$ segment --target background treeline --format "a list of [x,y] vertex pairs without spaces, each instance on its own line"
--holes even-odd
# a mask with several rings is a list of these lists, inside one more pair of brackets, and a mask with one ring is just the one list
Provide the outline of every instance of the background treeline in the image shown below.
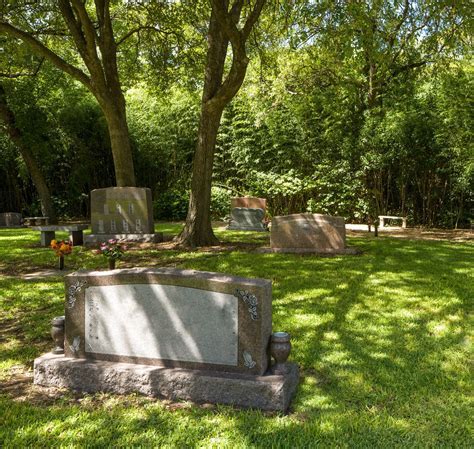
[[[269,39],[265,48],[255,46],[251,65],[240,93],[225,111],[219,135],[215,164],[212,210],[215,218],[222,218],[229,214],[229,197],[237,195],[254,195],[268,198],[270,215],[307,211],[343,215],[347,220],[363,222],[377,214],[407,215],[411,224],[428,226],[467,227],[473,218],[474,184],[473,113],[473,71],[471,61],[462,51],[450,58],[417,62],[404,61],[395,67],[384,62],[397,47],[389,48],[383,43],[370,49],[379,78],[369,85],[378,91],[369,90],[364,78],[368,65],[356,56],[358,52],[344,50],[346,45],[357,46],[347,29],[345,40],[327,30],[319,38],[307,33],[292,42],[287,39]],[[94,98],[81,85],[45,63],[36,76],[0,80],[25,142],[41,165],[59,216],[65,218],[89,216],[89,193],[92,189],[114,185],[114,170],[105,120]],[[189,75],[168,69],[165,82],[146,75],[130,77],[126,87],[127,111],[138,185],[152,188],[155,201],[155,217],[159,219],[182,219],[186,216],[193,153],[195,148],[200,105],[200,84]],[[6,134],[0,133],[0,211],[20,211],[26,215],[40,215],[40,205],[23,160]],[[367,40],[361,40],[361,55],[365,47]]]

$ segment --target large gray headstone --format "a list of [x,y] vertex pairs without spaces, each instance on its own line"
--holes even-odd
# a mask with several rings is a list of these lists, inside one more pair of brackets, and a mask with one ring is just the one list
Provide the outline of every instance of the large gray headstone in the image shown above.
[[66,334],[65,355],[73,357],[223,371],[263,374],[268,366],[268,345],[271,332],[271,282],[263,279],[250,279],[190,270],[156,269],[129,269],[100,272],[82,271],[66,275]]
[[154,232],[154,228],[152,202],[151,190],[147,188],[131,187],[112,187],[108,188],[91,190],[91,220],[92,234],[150,234]]

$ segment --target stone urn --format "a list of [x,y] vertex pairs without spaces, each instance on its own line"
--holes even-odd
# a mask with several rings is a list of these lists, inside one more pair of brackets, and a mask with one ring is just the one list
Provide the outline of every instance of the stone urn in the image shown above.
[[52,319],[51,335],[56,345],[52,352],[55,354],[64,354],[64,348],[65,326],[65,316],[59,316]]
[[271,335],[270,348],[270,355],[274,358],[275,362],[271,370],[273,374],[283,374],[287,372],[286,366],[286,362],[291,351],[291,347],[290,336],[287,332],[276,332]]

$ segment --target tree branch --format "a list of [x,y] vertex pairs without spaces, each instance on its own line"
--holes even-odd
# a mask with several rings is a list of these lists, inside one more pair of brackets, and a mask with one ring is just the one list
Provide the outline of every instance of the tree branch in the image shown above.
[[125,41],[133,35],[139,33],[144,30],[148,30],[157,32],[161,34],[168,35],[178,34],[171,31],[166,31],[158,27],[150,25],[143,25],[129,31],[117,41],[117,46],[119,46]]
[[0,72],[0,77],[4,78],[8,78],[12,79],[21,77],[26,76],[30,76],[32,77],[37,75],[42,66],[45,59],[44,57],[43,57],[34,71],[29,73],[22,72],[14,73],[6,73]]
[[88,53],[92,63],[100,66],[100,61],[99,57],[97,53],[97,45],[98,37],[96,31],[90,18],[85,8],[85,3],[81,0],[70,0],[72,7],[76,14],[79,23],[82,29],[86,44]]
[[41,42],[28,33],[15,27],[8,23],[4,22],[0,22],[0,33],[8,34],[9,36],[20,39],[32,48],[34,52],[46,58],[63,71],[69,74],[89,88],[90,88],[90,78],[81,70],[66,61],[47,47]]
[[246,40],[259,17],[265,3],[265,0],[256,0],[254,7],[248,17],[246,21],[242,31],[243,39]]
[[86,65],[88,60],[87,47],[86,41],[84,36],[80,25],[77,21],[71,6],[67,0],[59,0],[59,6],[64,20],[71,34],[77,48]]
[[236,25],[240,17],[235,18],[235,9],[230,14],[227,9],[227,4],[226,0],[211,0],[212,8],[215,13],[217,19],[222,30],[229,40],[234,46],[241,46],[242,36]]

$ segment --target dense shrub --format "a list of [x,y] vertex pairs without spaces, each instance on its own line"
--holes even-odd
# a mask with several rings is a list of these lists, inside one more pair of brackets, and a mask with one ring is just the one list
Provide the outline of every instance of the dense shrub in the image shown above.
[[154,218],[161,220],[184,220],[186,217],[189,200],[189,192],[181,191],[175,189],[171,189],[160,194],[159,197],[154,200]]
[[211,215],[212,219],[222,221],[226,220],[230,215],[230,203],[232,195],[230,190],[224,188],[218,187],[212,187],[211,194]]

